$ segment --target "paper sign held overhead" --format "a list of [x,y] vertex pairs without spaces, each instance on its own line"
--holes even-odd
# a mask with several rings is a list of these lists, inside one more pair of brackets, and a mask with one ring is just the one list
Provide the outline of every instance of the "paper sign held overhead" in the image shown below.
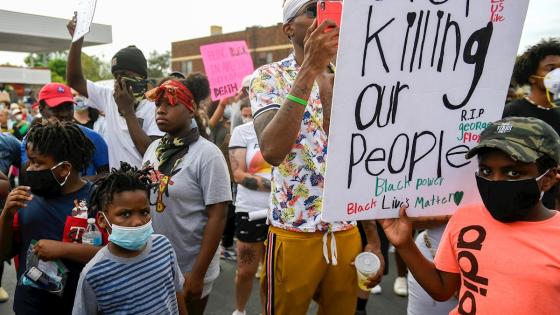
[[206,74],[208,77],[210,84],[212,100],[218,100],[235,95],[241,87],[242,81],[244,77],[250,74],[254,71],[253,62],[249,50],[245,41],[231,41],[201,46],[200,49]]
[[388,1],[346,0],[344,8],[337,64],[329,140],[329,151],[324,193],[323,220],[352,220],[397,217],[400,205],[408,205],[410,216],[426,216],[448,214],[460,206],[480,202],[475,180],[476,160],[465,160],[465,153],[479,142],[479,135],[489,122],[500,120],[502,113],[529,0],[434,1],[422,0],[394,0]]
[[84,36],[90,31],[90,27],[92,23],[96,5],[96,0],[78,0],[78,6],[76,11],[77,13],[77,21],[75,30],[72,42],[74,42],[78,40]]

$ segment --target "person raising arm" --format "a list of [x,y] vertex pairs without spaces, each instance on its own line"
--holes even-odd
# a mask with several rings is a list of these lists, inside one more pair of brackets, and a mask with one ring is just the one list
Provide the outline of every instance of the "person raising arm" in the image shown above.
[[[84,78],[81,62],[83,37],[71,44],[68,56],[67,76],[68,84],[80,94],[88,98],[87,105],[106,113],[106,127],[107,133],[113,135],[107,139],[109,149],[110,163],[110,168],[118,168],[121,161],[126,161],[137,167],[141,166],[142,158],[148,146],[156,139],[164,135],[157,128],[154,114],[155,104],[145,99],[144,94],[147,90],[147,62],[142,52],[134,46],[129,46],[118,51],[112,59],[111,71],[115,80],[113,89],[98,85]],[[69,32],[72,37],[76,26],[76,14],[67,26]]]
[[[302,66],[284,103],[268,108],[263,108],[261,112],[254,112],[254,123],[261,150],[265,159],[274,166],[278,166],[292,149],[300,130],[306,106],[297,100],[306,102],[309,98],[315,81],[318,82],[323,110],[323,130],[328,133],[330,121],[330,109],[334,76],[333,71],[329,68],[331,60],[336,56],[339,30],[334,22],[327,20],[326,22],[318,26],[316,21],[302,34],[302,28],[294,27],[292,23],[284,24],[284,31],[295,39],[303,40],[303,45],[294,44],[294,49],[296,62]],[[324,32],[327,28],[331,28],[328,32]]]

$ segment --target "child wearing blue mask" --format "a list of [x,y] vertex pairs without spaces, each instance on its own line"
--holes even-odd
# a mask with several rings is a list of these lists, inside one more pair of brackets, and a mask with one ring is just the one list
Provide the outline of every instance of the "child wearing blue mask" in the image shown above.
[[184,280],[177,263],[176,255],[169,241],[165,236],[153,234],[150,211],[149,190],[152,185],[150,170],[139,170],[122,161],[120,169],[113,169],[108,176],[97,181],[90,200],[90,215],[95,215],[98,225],[109,233],[109,242],[84,268],[80,276],[74,305],[73,314],[186,314],[182,291]]

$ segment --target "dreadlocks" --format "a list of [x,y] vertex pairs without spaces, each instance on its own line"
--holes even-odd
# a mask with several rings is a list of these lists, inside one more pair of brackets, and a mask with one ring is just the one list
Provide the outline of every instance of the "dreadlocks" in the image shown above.
[[52,156],[56,162],[67,161],[71,164],[74,169],[83,172],[90,165],[93,158],[95,148],[92,142],[85,135],[78,125],[70,122],[50,122],[49,121],[36,123],[29,131],[27,141],[29,147],[41,154]]
[[88,203],[89,209],[89,217],[94,217],[99,211],[103,211],[113,200],[115,194],[127,191],[141,190],[146,191],[149,197],[150,190],[153,186],[152,178],[153,168],[147,168],[140,170],[137,168],[132,166],[125,162],[121,162],[120,169],[113,168],[110,173],[110,174],[94,182],[94,189],[91,195]]

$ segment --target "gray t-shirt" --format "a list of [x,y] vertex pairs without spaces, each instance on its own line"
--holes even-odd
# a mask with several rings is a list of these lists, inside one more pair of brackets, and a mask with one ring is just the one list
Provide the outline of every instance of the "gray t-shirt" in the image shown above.
[[184,278],[179,269],[175,253],[168,239],[161,235],[153,235],[148,241],[147,245],[140,255],[130,258],[114,256],[106,246],[99,251],[89,263],[85,266],[80,275],[72,315],[119,314],[178,314],[178,306],[176,293],[183,291]]
[[[221,152],[216,145],[201,137],[197,141],[191,144],[185,158],[177,164],[170,178],[158,173],[160,184],[151,194],[151,202],[156,203],[152,208],[152,214],[153,226],[156,233],[162,234],[169,238],[177,254],[180,268],[183,273],[190,272],[197,257],[200,252],[203,235],[208,219],[206,207],[213,204],[231,201],[232,199],[230,180],[226,162]],[[159,165],[155,151],[161,140],[157,140],[152,143],[147,150],[142,165],[152,165],[156,171]],[[217,250],[206,274],[205,283],[215,280],[219,274],[219,251]]]

